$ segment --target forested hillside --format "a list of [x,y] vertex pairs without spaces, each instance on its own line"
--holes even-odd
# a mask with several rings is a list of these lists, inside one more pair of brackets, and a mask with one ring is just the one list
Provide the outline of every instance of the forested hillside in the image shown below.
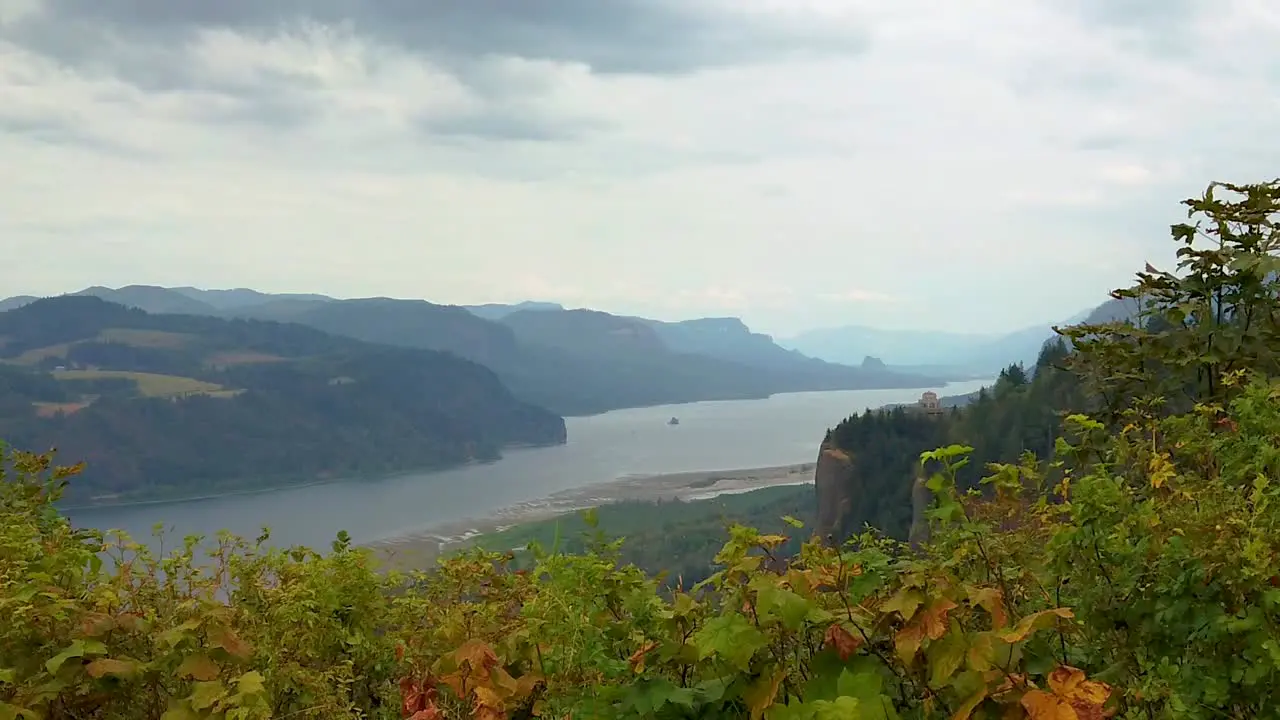
[[939,416],[926,415],[908,408],[870,410],[846,419],[828,433],[823,446],[834,449],[849,459],[847,474],[841,480],[847,486],[837,495],[850,498],[849,511],[840,518],[835,530],[839,534],[858,532],[868,524],[891,536],[906,539],[912,518],[911,487],[918,474],[918,456],[924,451],[955,443],[975,448],[969,464],[957,473],[962,487],[975,487],[990,462],[1015,462],[1026,450],[1043,457],[1051,453],[1061,430],[1061,420],[1066,410],[1080,407],[1083,400],[1079,380],[1063,366],[1068,354],[1061,338],[1043,348],[1034,368],[1025,369],[1016,363],[1003,370],[992,388],[982,390],[965,406],[948,408]]
[[25,448],[56,448],[89,464],[70,496],[77,501],[202,494],[343,476],[425,468],[496,458],[505,445],[564,442],[564,421],[546,410],[517,401],[489,370],[444,353],[369,345],[297,325],[179,315],[153,315],[91,297],[67,296],[38,301],[0,316],[0,437]]
[[[535,550],[532,568],[514,569],[512,554],[479,551],[449,559],[427,572],[382,574],[342,533],[324,553],[223,538],[205,564],[189,543],[155,559],[146,548],[70,525],[53,506],[63,487],[78,480],[46,457],[8,451],[0,465],[0,713],[3,717],[113,720],[401,718],[424,720],[687,718],[937,720],[1044,720],[1269,718],[1280,703],[1280,335],[1280,230],[1280,183],[1214,188],[1189,203],[1195,222],[1174,226],[1178,270],[1140,272],[1135,290],[1151,302],[1140,321],[1068,328],[1073,348],[1062,364],[1076,376],[1082,405],[1066,416],[1052,454],[986,468],[978,489],[964,489],[975,449],[958,443],[927,451],[917,460],[929,469],[929,538],[914,548],[869,531],[838,543],[813,539],[784,557],[785,535],[732,526],[705,583],[671,591],[618,558],[616,544],[597,545],[577,554]],[[1003,421],[1039,439],[1039,416],[1001,408]],[[1030,393],[1034,387],[1009,374],[1003,393]]]

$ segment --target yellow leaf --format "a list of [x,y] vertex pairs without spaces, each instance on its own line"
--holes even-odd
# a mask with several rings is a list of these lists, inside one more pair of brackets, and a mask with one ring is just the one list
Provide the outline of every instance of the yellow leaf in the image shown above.
[[887,613],[898,612],[902,617],[904,621],[910,621],[919,607],[923,602],[923,596],[920,591],[910,588],[903,588],[883,603],[880,608],[880,612]]
[[1003,605],[1003,594],[998,588],[987,588],[972,588],[969,592],[969,601],[985,610],[992,616],[993,629],[1003,629],[1009,620]]
[[1020,642],[1033,632],[1051,626],[1054,618],[1070,619],[1075,616],[1069,608],[1054,608],[1029,615],[1021,619],[1016,626],[999,634],[1002,639],[1010,643]]
[[744,696],[748,706],[751,720],[760,720],[764,715],[765,710],[774,704],[778,690],[786,675],[785,671],[778,671],[771,677],[763,677],[745,691]]
[[758,545],[767,548],[771,548],[779,546],[787,542],[788,538],[782,535],[762,535],[756,541]]
[[1169,480],[1173,479],[1176,474],[1175,468],[1171,462],[1167,453],[1161,453],[1152,457],[1149,462],[1148,468],[1150,484],[1155,488],[1160,488]]

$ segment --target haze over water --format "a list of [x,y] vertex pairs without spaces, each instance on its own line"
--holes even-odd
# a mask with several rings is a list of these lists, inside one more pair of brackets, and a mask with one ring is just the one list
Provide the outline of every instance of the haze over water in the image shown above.
[[[357,544],[424,531],[438,524],[485,516],[500,509],[565,490],[618,479],[623,476],[762,467],[814,461],[825,431],[851,414],[882,405],[915,401],[925,389],[939,390],[943,396],[969,393],[992,381],[968,381],[937,388],[870,390],[781,394],[763,400],[721,401],[620,410],[589,417],[567,418],[568,440],[565,446],[508,450],[499,462],[433,472],[296,487],[260,493],[168,503],[72,510],[68,514],[77,525],[128,531],[137,540],[149,540],[153,525],[163,522],[177,536],[165,542],[171,548],[180,536],[192,533],[210,536],[223,528],[252,539],[266,526],[271,527],[273,544],[325,548],[339,530],[347,530]],[[681,419],[678,427],[666,424],[672,415]]]

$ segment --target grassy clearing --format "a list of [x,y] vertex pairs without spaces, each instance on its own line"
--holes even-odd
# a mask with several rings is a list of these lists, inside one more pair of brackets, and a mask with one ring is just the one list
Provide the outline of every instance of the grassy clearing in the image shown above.
[[139,329],[117,328],[109,328],[101,332],[97,339],[103,342],[115,342],[140,347],[171,349],[183,347],[193,339],[189,334]]
[[12,362],[21,365],[34,365],[49,358],[65,358],[68,350],[74,343],[63,343],[61,344],[28,350],[12,358]]
[[140,372],[101,370],[71,370],[54,373],[54,377],[61,380],[86,380],[106,378],[123,378],[132,380],[136,383],[141,394],[150,397],[174,397],[195,394],[225,393],[230,391],[216,384],[185,377]]
[[224,367],[238,365],[277,362],[285,362],[286,358],[274,355],[245,350],[246,351],[227,351],[215,353],[209,356],[205,363],[210,366],[217,367]]

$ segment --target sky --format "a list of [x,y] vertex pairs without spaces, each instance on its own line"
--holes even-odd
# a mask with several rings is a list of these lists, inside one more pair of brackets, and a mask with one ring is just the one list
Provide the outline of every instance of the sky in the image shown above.
[[1148,261],[1167,268],[1174,249],[1167,226],[1186,217],[1180,202],[1215,180],[1256,183],[1280,173],[1280,2],[1259,0],[624,0],[0,0],[0,295],[61,293],[92,285],[158,284],[416,298],[457,304],[535,299],[666,319],[732,315],[777,336],[836,324],[994,332],[1057,321],[1100,302]]

